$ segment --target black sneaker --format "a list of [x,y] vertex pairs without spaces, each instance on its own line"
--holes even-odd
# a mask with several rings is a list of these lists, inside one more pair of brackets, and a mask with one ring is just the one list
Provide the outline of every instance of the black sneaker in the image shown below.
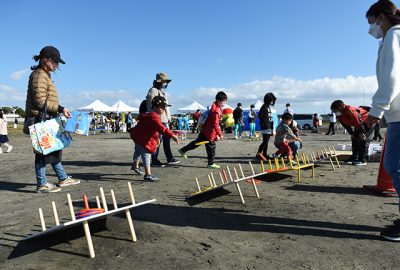
[[364,166],[368,164],[364,161],[366,160],[361,159],[363,160],[356,160],[351,164],[358,166]]
[[387,227],[382,230],[381,229],[380,235],[384,238],[390,241],[400,241],[400,229],[399,220],[395,220],[397,221],[394,221],[394,225],[387,226]]
[[174,158],[168,162],[168,165],[176,165],[180,163],[180,160],[177,160]]
[[152,161],[151,166],[164,168],[165,166],[165,164],[164,164],[158,160],[154,160],[156,161]]
[[144,175],[144,172],[139,169],[141,168],[135,168],[133,165],[130,170],[138,175]]
[[154,182],[158,182],[160,179],[158,177],[151,175],[145,175],[144,177],[144,181]]

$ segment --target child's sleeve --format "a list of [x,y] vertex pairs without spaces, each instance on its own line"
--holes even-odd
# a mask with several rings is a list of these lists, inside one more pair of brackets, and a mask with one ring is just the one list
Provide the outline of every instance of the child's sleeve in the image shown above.
[[210,110],[209,116],[210,120],[213,124],[214,125],[213,127],[215,130],[218,136],[222,137],[222,132],[219,123],[220,119],[219,118],[219,114],[217,112],[211,111]]
[[174,136],[174,133],[169,129],[163,125],[159,117],[158,116],[153,118],[154,125],[156,126],[156,130],[164,136],[170,138]]

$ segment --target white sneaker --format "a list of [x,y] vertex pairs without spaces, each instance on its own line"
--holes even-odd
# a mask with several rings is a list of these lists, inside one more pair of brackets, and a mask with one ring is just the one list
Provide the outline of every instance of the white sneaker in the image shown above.
[[238,140],[238,138],[239,137],[235,136],[235,139]]
[[58,182],[58,186],[60,187],[76,185],[80,183],[80,180],[76,180],[71,177],[72,176],[66,176],[68,177],[64,180]]
[[38,186],[36,190],[37,193],[52,193],[61,191],[61,188],[49,183],[46,183],[46,184],[42,186]]
[[14,146],[9,145],[11,146],[7,147],[6,153],[10,153],[13,147]]

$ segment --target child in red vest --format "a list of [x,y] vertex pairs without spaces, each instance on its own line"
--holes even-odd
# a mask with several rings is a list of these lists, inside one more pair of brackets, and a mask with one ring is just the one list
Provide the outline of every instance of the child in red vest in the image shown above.
[[213,168],[217,169],[221,167],[214,163],[216,145],[215,141],[223,139],[223,135],[220,126],[219,122],[222,115],[222,107],[226,104],[227,96],[224,92],[217,92],[216,99],[208,113],[208,116],[198,136],[198,138],[177,151],[182,155],[183,158],[187,158],[186,152],[194,149],[198,147],[201,143],[206,142],[205,145],[207,153],[208,161],[208,168]]
[[332,112],[336,114],[337,119],[351,136],[352,146],[352,155],[350,159],[345,163],[359,166],[366,165],[365,158],[368,152],[369,144],[369,138],[365,137],[368,132],[368,128],[366,124],[366,120],[368,116],[368,111],[361,107],[356,107],[345,105],[343,101],[337,100],[332,103],[331,108]]
[[179,143],[177,136],[173,133],[161,123],[160,116],[165,110],[165,106],[171,106],[166,103],[166,99],[160,95],[153,98],[152,103],[153,112],[147,112],[140,114],[137,125],[130,132],[131,139],[135,142],[135,151],[133,155],[133,167],[130,169],[139,175],[143,175],[143,172],[139,168],[139,157],[142,157],[142,160],[145,171],[144,180],[147,181],[155,182],[159,181],[159,178],[151,174],[151,156],[156,150],[159,143],[159,132],[164,136],[172,138],[177,143]]

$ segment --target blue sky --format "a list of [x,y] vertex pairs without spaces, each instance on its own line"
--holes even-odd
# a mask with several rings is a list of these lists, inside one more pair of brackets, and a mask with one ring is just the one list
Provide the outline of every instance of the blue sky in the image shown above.
[[233,105],[238,102],[248,105],[263,97],[266,92],[273,91],[278,97],[277,110],[289,101],[297,112],[324,112],[332,101],[339,98],[355,105],[370,104],[370,97],[376,89],[375,69],[378,41],[369,36],[365,13],[369,6],[376,1],[347,0],[323,1],[319,0],[285,1],[255,0],[201,0],[185,1],[180,0],[104,1],[47,1],[41,0],[29,1],[5,0],[0,2],[0,26],[1,47],[0,54],[0,105],[15,105],[24,107],[29,67],[34,64],[32,56],[38,53],[43,46],[50,45],[57,47],[66,63],[54,77],[55,83],[61,97],[61,104],[76,108],[85,105],[98,98],[110,105],[121,99],[131,105],[137,105],[145,96],[157,72],[167,72],[173,80],[168,89],[170,101],[176,108],[186,105],[195,99],[204,105],[210,104],[216,91],[225,89],[230,97],[229,104]]

